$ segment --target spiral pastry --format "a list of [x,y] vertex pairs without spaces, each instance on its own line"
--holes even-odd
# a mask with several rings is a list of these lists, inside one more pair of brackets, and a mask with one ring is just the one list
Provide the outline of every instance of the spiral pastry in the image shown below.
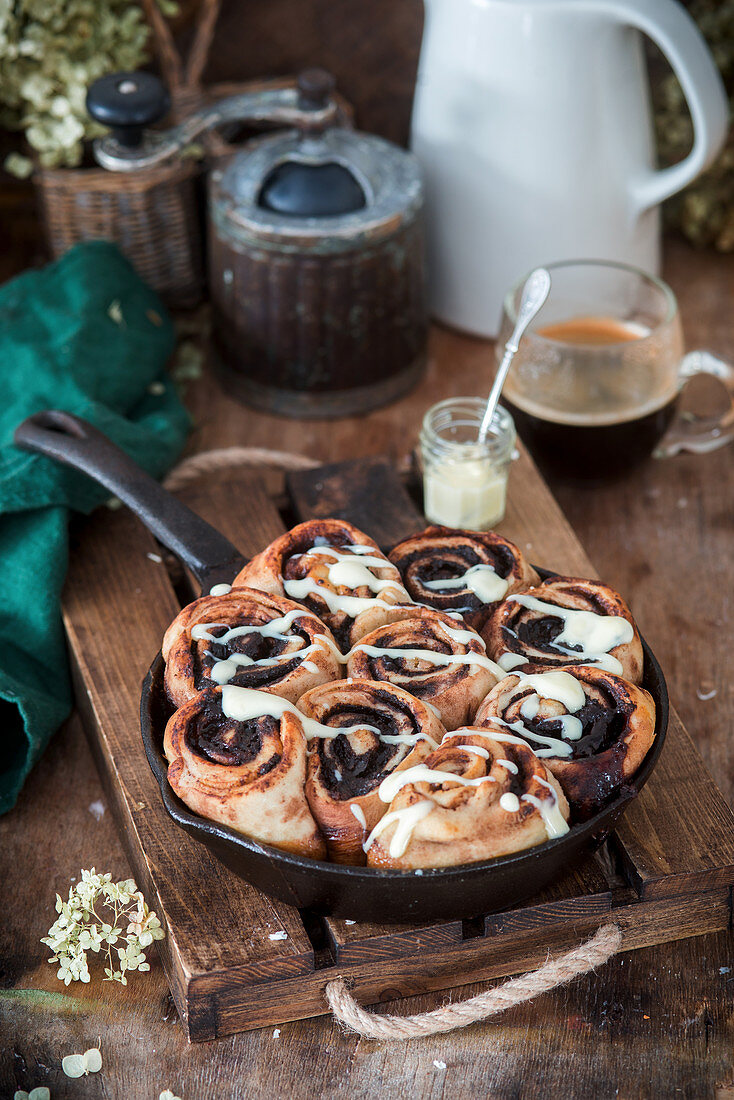
[[430,525],[426,530],[396,545],[388,557],[397,566],[410,597],[417,602],[445,612],[459,612],[469,626],[480,631],[493,606],[508,595],[538,582],[538,576],[515,545],[494,532],[473,532]]
[[381,552],[374,541],[347,522],[333,519],[316,519],[302,523],[277,539],[243,568],[234,581],[234,586],[245,585],[280,596],[285,596],[305,606],[325,622],[332,632],[343,652],[365,634],[386,622],[405,617],[407,605],[412,603],[402,584],[398,571]]
[[314,688],[299,700],[298,708],[304,714],[306,735],[312,734],[312,750],[308,758],[306,794],[312,813],[325,837],[330,860],[344,864],[365,864],[363,842],[387,808],[378,796],[377,789],[385,777],[422,761],[441,740],[446,732],[435,714],[423,703],[398,687],[371,681],[347,680]]
[[482,632],[489,656],[507,671],[528,663],[549,666],[589,664],[624,677],[637,685],[642,682],[643,652],[639,633],[627,604],[613,589],[597,581],[566,577],[556,577],[524,592],[512,594],[493,610]]
[[294,702],[311,687],[339,678],[342,674],[333,637],[327,627],[316,617],[294,602],[241,586],[224,595],[203,597],[184,607],[168,629],[163,639],[162,652],[166,663],[165,680],[167,693],[174,705],[181,706],[204,688],[216,685],[232,684],[271,692]]
[[505,856],[543,843],[568,831],[569,806],[556,780],[526,744],[501,730],[497,731],[464,728],[451,735],[423,763],[391,776],[381,784],[379,795],[390,807],[365,842],[369,867],[404,869],[450,866]]
[[607,801],[638,769],[654,741],[656,716],[654,702],[646,691],[622,678],[592,666],[567,666],[549,671],[534,665],[534,671],[511,673],[494,687],[476,714],[473,724],[494,729],[499,723],[503,729],[526,740],[558,780],[572,806],[582,818],[588,817]]
[[321,860],[327,856],[324,841],[309,809],[304,790],[306,771],[306,742],[302,723],[296,709],[286,701],[268,693],[231,686],[206,688],[176,711],[165,726],[164,750],[169,763],[168,781],[183,802],[198,814],[232,828],[256,840],[289,852]]
[[364,636],[350,651],[347,664],[347,676],[393,684],[435,707],[445,728],[450,731],[470,721],[480,703],[502,675],[502,670],[487,658],[484,644],[480,636],[452,617],[430,609],[416,608],[409,619],[384,625]]

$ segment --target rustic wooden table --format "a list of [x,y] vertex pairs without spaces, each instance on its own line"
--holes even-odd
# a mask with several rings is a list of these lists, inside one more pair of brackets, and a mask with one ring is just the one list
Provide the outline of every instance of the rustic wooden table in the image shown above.
[[[155,1097],[167,1086],[186,1100],[226,1097],[396,1096],[589,1097],[712,1097],[733,1100],[734,954],[729,934],[708,935],[618,956],[599,973],[486,1024],[434,1039],[388,1046],[348,1036],[326,1018],[283,1025],[278,1037],[269,1029],[188,1047],[158,963],[124,988],[94,979],[88,986],[61,986],[39,940],[52,920],[54,891],[66,893],[70,878],[89,865],[124,877],[128,870],[111,814],[89,811],[105,798],[77,718],[70,719],[32,775],[15,810],[0,821],[0,875],[3,903],[0,929],[0,1095],[46,1083],[55,1100],[65,1097]],[[666,672],[673,700],[724,794],[734,796],[729,733],[732,723],[731,653],[734,645],[732,586],[734,448],[647,464],[623,482],[596,489],[554,484],[552,488],[602,577],[625,594]],[[422,411],[439,398],[483,390],[494,362],[489,344],[437,329],[432,336],[429,370],[423,383],[404,400],[357,421],[291,422],[256,414],[226,400],[216,383],[205,377],[191,386],[188,397],[197,423],[191,450],[240,444],[290,449],[324,461],[382,452],[400,458],[415,439]],[[667,245],[666,274],[680,298],[687,342],[734,358],[734,259],[701,254],[674,240]],[[63,1077],[61,1056],[95,1045],[100,1039],[104,1065],[101,1074],[75,1082]],[[439,1004],[447,995],[435,993],[389,1007],[399,1012],[421,1011]],[[690,403],[714,406],[721,397],[705,383],[696,383]],[[485,987],[462,988],[461,997]]]

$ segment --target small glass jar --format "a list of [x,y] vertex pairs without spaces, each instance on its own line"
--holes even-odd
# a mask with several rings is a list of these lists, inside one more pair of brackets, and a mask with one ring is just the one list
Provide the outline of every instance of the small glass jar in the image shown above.
[[505,513],[507,480],[516,440],[515,426],[511,415],[502,407],[497,406],[488,435],[483,443],[478,443],[478,435],[486,407],[486,398],[464,397],[445,400],[431,407],[425,415],[420,435],[420,451],[423,474],[425,515],[432,522],[451,527],[485,531],[501,520]]

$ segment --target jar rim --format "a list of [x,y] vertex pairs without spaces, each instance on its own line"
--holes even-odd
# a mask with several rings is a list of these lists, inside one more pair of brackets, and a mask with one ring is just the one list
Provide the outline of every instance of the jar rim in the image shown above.
[[[421,446],[448,459],[455,460],[487,456],[507,462],[515,445],[516,435],[514,421],[510,413],[501,405],[496,408],[489,431],[484,442],[480,444],[477,438],[460,441],[445,438],[442,432],[458,424],[464,424],[469,427],[476,426],[477,434],[481,425],[487,402],[486,397],[452,397],[444,400],[430,407],[424,415],[421,431]],[[451,414],[461,414],[461,420]]]

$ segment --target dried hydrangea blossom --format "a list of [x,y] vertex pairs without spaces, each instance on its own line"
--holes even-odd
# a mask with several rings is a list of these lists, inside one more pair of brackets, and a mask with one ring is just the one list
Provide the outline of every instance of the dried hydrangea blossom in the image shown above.
[[102,1061],[101,1052],[98,1047],[88,1049],[82,1054],[74,1054],[65,1056],[62,1060],[62,1070],[67,1077],[76,1078],[101,1071]]
[[[0,2],[0,126],[22,130],[43,167],[78,166],[82,162],[85,142],[105,131],[87,115],[86,91],[96,78],[111,72],[138,69],[147,58],[149,31],[140,6],[125,0],[25,0],[21,3]],[[28,165],[17,155],[5,163],[8,170],[28,174]],[[168,0],[158,2],[165,15],[177,7]]]
[[73,980],[90,981],[87,952],[106,953],[105,980],[115,980],[126,986],[128,971],[146,971],[150,969],[144,951],[153,941],[163,939],[165,934],[155,913],[150,910],[132,878],[113,884],[111,874],[99,874],[93,869],[81,871],[81,880],[70,888],[67,902],[56,894],[56,911],[59,917],[42,940],[54,953],[48,962],[59,963],[58,978],[68,985]]

